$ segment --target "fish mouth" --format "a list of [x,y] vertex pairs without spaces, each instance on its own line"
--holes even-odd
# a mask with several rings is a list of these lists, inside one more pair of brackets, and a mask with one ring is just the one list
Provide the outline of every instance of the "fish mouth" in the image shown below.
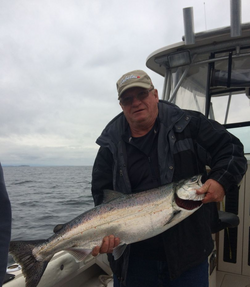
[[188,200],[186,200],[179,198],[177,194],[175,192],[175,203],[181,208],[188,210],[192,210],[197,208],[201,206],[202,205],[202,201]]

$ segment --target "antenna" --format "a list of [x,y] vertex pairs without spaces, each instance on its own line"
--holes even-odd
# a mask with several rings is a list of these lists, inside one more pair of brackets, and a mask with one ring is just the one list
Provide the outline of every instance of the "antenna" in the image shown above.
[[204,16],[205,26],[205,30],[207,30],[207,26],[206,17],[206,10],[205,1],[204,4]]

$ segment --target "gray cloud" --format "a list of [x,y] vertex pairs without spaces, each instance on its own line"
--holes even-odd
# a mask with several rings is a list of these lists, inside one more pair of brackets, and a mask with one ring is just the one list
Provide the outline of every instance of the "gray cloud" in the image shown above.
[[[21,0],[2,0],[0,4],[0,143],[0,160],[2,164],[67,165],[92,165],[98,148],[95,141],[105,126],[120,110],[117,99],[116,81],[125,72],[139,68],[147,71],[161,94],[163,78],[147,69],[144,63],[149,54],[159,48],[180,41],[183,33],[182,7],[194,6],[196,32],[204,30],[204,1],[190,0],[165,1],[161,0],[152,1],[148,0],[107,1],[95,0],[91,1],[69,0],[41,1]],[[207,24],[208,29],[229,25],[229,0],[213,1],[206,2]],[[242,0],[242,18],[246,23],[250,4],[247,0]],[[221,17],[222,10],[225,15]],[[228,6],[228,10],[222,8]]]

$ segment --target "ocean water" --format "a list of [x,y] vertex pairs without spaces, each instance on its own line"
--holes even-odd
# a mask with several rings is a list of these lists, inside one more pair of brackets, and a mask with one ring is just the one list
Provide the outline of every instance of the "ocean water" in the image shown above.
[[58,224],[67,222],[84,212],[95,206],[91,194],[91,177],[92,167],[83,166],[79,167],[31,167],[21,166],[19,167],[3,167],[5,182],[8,194],[11,202],[12,210],[12,240],[23,240],[46,239],[53,234],[53,228]]

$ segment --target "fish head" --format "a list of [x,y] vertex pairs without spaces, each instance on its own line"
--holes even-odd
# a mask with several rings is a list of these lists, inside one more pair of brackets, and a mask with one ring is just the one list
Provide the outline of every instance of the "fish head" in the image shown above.
[[202,201],[205,195],[204,194],[200,195],[196,194],[196,190],[199,189],[202,185],[201,179],[202,177],[203,176],[199,175],[188,179],[179,181],[179,182],[175,184],[175,189],[174,200],[175,204],[180,208],[177,209],[183,209],[193,211],[197,209],[202,205]]

